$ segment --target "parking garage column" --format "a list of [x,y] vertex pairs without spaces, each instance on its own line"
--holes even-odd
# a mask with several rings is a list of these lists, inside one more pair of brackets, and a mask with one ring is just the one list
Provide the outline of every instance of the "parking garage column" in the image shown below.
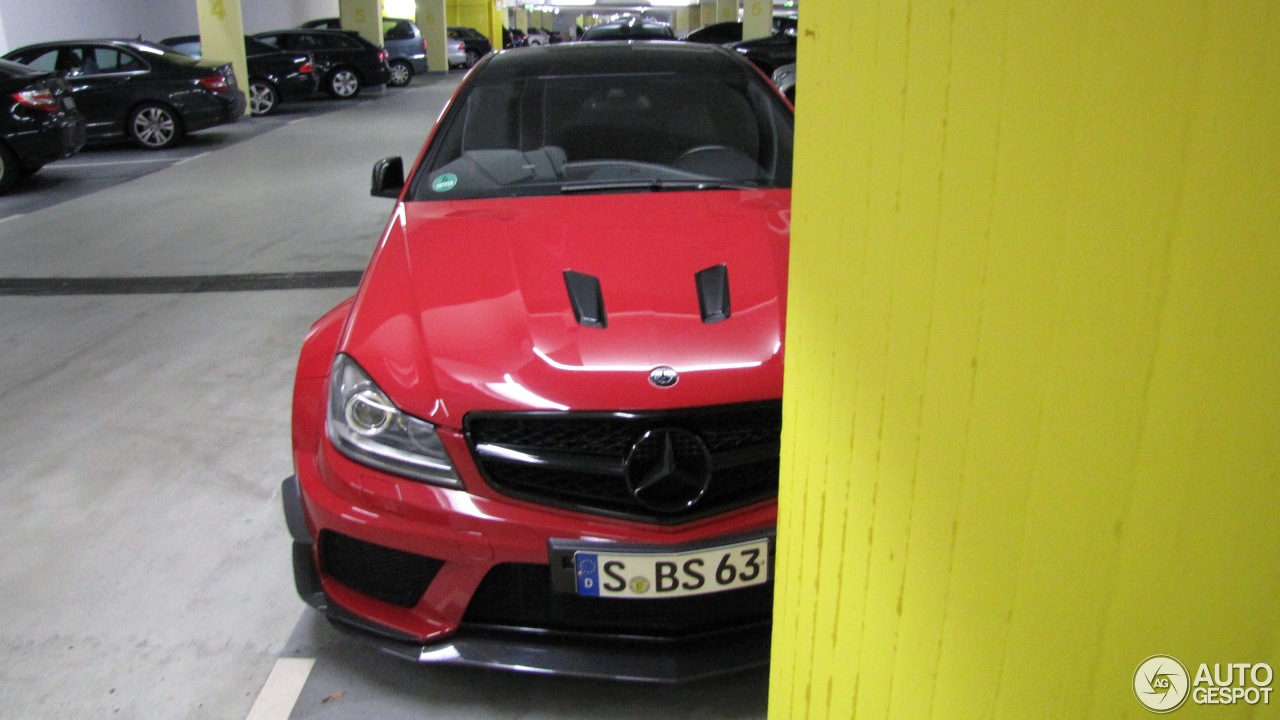
[[1274,40],[1280,6],[1270,0],[1213,3],[1174,13],[1161,1],[1045,4],[1000,0],[958,4],[806,3],[798,34],[804,95],[797,118],[770,719],[1140,717],[1184,703],[1187,717],[1271,717],[1277,708],[1280,505],[1280,217],[1280,60]]
[[743,7],[743,36],[744,40],[768,37],[772,34],[773,29],[772,20],[772,0],[744,0]]
[[[238,86],[246,94],[250,93],[250,86],[240,0],[200,0],[197,4],[197,16],[198,28],[201,39],[201,54],[207,58],[231,61]],[[246,103],[246,114],[250,113],[249,103]]]
[[427,57],[429,72],[449,72],[447,40],[446,4],[444,0],[419,0],[416,4],[416,21],[427,44]]
[[739,20],[739,0],[716,0],[716,17],[718,22],[730,22]]
[[689,26],[689,13],[688,8],[677,8],[672,11],[672,27],[673,31],[678,38],[688,34],[691,29]]
[[384,47],[384,36],[382,24],[381,2],[377,0],[339,0],[339,14],[341,27],[346,30],[353,30],[357,32],[363,37],[379,47]]
[[712,24],[718,21],[717,14],[717,4],[716,0],[700,0],[699,7],[700,27]]

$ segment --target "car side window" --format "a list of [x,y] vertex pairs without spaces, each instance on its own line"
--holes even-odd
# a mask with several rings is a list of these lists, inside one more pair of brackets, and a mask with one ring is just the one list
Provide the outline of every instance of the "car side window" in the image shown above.
[[84,56],[83,71],[85,75],[136,71],[144,68],[140,60],[131,55],[112,48],[94,47],[87,48]]
[[256,39],[270,46],[288,49],[287,45],[281,42],[281,38],[274,35],[266,35],[264,36],[256,36]]
[[30,54],[17,58],[18,61],[37,69],[45,71],[52,71],[61,72],[65,69],[58,65],[58,61],[59,49],[55,48],[33,55]]

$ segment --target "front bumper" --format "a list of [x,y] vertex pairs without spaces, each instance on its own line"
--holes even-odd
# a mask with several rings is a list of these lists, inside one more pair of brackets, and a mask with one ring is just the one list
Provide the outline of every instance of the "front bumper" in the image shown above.
[[[744,622],[721,623],[684,632],[645,634],[623,630],[584,616],[582,630],[566,629],[563,622],[542,627],[541,619],[571,616],[584,607],[581,600],[570,596],[564,609],[550,610],[558,601],[547,599],[550,588],[528,580],[519,586],[524,594],[502,592],[505,603],[527,607],[548,605],[519,613],[528,623],[495,623],[486,613],[475,584],[456,572],[445,579],[443,592],[434,583],[429,591],[436,599],[473,605],[461,622],[440,624],[440,631],[422,636],[375,621],[368,612],[355,612],[343,603],[360,604],[367,599],[329,578],[322,582],[310,513],[297,475],[284,480],[282,488],[283,509],[293,541],[294,572],[298,593],[309,604],[324,613],[337,627],[370,642],[389,654],[418,663],[446,663],[507,669],[526,672],[666,683],[690,681],[768,665],[771,624],[767,607],[773,584],[752,589],[751,603],[766,605],[766,613],[757,612]],[[525,576],[539,575],[538,564],[520,564]],[[707,607],[724,601],[713,595],[698,601]],[[488,562],[498,575],[502,557],[491,557]],[[462,541],[475,540],[476,533],[462,532]],[[476,561],[474,550],[461,552]]]

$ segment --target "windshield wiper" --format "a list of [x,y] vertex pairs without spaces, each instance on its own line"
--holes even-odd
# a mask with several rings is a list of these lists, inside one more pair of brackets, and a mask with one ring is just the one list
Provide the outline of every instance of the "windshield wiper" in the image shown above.
[[647,191],[652,192],[694,190],[742,189],[758,189],[758,184],[748,181],[710,180],[669,180],[653,179],[640,181],[633,180],[565,183],[561,188],[562,193],[622,192],[631,191]]

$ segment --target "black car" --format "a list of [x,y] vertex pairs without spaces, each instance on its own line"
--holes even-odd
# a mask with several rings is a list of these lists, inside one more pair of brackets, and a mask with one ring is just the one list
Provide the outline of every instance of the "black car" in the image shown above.
[[[383,17],[382,21],[383,27],[383,43],[388,55],[388,62],[391,74],[387,84],[392,87],[403,87],[409,85],[414,75],[428,72],[427,50],[425,41],[419,28],[411,19]],[[307,21],[299,27],[306,29],[342,30],[340,18],[331,17]]]
[[[709,44],[727,44],[742,41],[744,32],[742,21],[729,21],[709,24],[690,33],[682,39],[688,41]],[[773,21],[773,34],[790,31],[794,33],[797,26],[797,18],[785,16],[774,16]]]
[[[251,113],[258,116],[270,114],[278,108],[280,103],[305,100],[313,95],[317,88],[317,79],[312,58],[309,54],[282,51],[246,35],[245,48],[249,76],[248,87],[248,102]],[[181,53],[197,58],[202,57],[201,40],[200,35],[186,35],[163,39],[161,43]]]
[[480,59],[493,50],[492,45],[489,39],[474,28],[458,26],[448,26],[447,33],[449,38],[463,41],[466,52],[466,58],[465,67],[470,68]]
[[580,39],[584,41],[592,41],[605,40],[611,41],[622,40],[676,40],[670,25],[649,21],[635,16],[618,21],[600,24],[587,28]]
[[231,63],[195,59],[158,44],[137,40],[69,40],[25,46],[7,54],[3,57],[63,77],[86,123],[87,137],[90,143],[129,138],[146,149],[165,149],[180,143],[186,133],[236,121],[245,114],[246,96],[238,87]]
[[342,98],[354,98],[364,86],[386,84],[391,76],[387,51],[375,45],[354,32],[311,29],[284,29],[255,34],[255,38],[273,47],[292,52],[304,52],[312,55],[317,66],[321,89],[333,97]]
[[34,173],[46,163],[73,155],[85,144],[85,124],[64,82],[53,72],[42,72],[17,63],[0,60],[0,195],[8,191],[18,179]]
[[796,62],[796,49],[797,45],[796,30],[792,29],[777,32],[768,37],[744,41],[732,44],[732,48],[756,65],[768,77],[778,68]]

